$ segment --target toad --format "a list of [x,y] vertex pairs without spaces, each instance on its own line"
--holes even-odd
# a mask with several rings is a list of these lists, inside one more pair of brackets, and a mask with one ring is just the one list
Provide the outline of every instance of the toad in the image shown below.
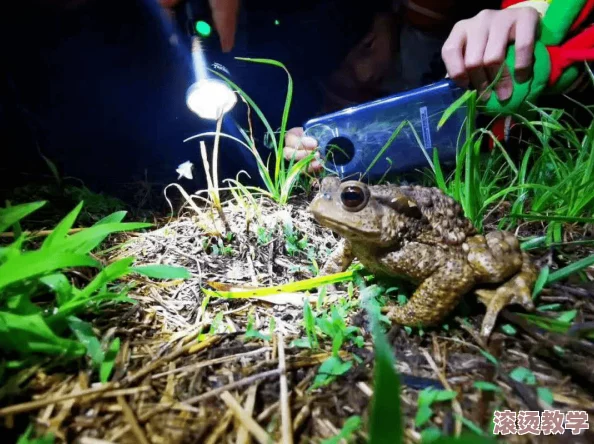
[[479,234],[458,203],[439,189],[417,186],[376,185],[370,186],[358,181],[341,181],[336,177],[325,177],[322,182],[319,192],[310,205],[310,210],[317,221],[341,236],[341,240],[320,273],[325,274],[345,271],[356,257],[373,275],[403,278],[417,285],[416,290],[405,305],[391,307],[387,315],[392,322],[409,326],[432,326],[443,320],[456,306],[463,296],[474,290],[482,303],[486,305],[486,312],[481,328],[481,336],[486,339],[490,336],[499,313],[506,305],[519,304],[529,311],[534,309],[531,293],[539,272],[527,253],[521,250],[518,239],[508,231],[496,231],[483,235]]

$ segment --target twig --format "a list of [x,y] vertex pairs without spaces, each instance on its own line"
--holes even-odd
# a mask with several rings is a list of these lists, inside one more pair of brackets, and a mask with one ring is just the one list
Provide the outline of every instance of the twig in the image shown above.
[[156,374],[151,376],[151,379],[157,379],[170,374],[178,373],[186,371],[195,370],[199,368],[208,367],[219,364],[240,359],[244,357],[256,355],[260,354],[266,351],[270,350],[270,347],[263,347],[258,349],[243,353],[223,357],[188,365],[171,370]]
[[41,399],[35,401],[31,401],[2,408],[0,411],[0,417],[17,414],[39,409],[48,405],[62,402],[67,400],[85,397],[91,395],[96,395],[115,387],[115,384],[107,384],[105,385],[74,393],[72,392],[64,395]]
[[276,376],[280,373],[278,369],[272,370],[247,377],[235,382],[227,384],[200,395],[190,398],[182,402],[182,404],[187,405],[195,404],[210,398],[215,397],[224,391],[232,390],[243,386],[248,385],[265,378],[272,376]]
[[128,404],[123,396],[118,396],[118,402],[122,409],[124,416],[131,428],[133,433],[138,441],[143,444],[150,444],[144,432],[140,426],[138,422],[134,413]]
[[124,380],[124,384],[130,384],[145,376],[168,362],[177,358],[187,352],[192,352],[194,353],[210,346],[221,340],[221,336],[211,336],[197,344],[191,342],[163,357],[152,362],[140,370],[135,374]]
[[242,425],[248,429],[256,439],[256,440],[262,444],[268,444],[273,441],[271,438],[253,418],[245,412],[245,411],[233,396],[228,391],[224,391],[220,397],[224,401],[228,408],[232,410],[237,419],[242,423]]
[[219,424],[213,432],[208,438],[204,444],[215,444],[222,441],[221,436],[225,431],[229,425],[230,422],[233,417],[233,414],[231,410],[228,410],[225,414]]
[[[447,390],[453,391],[445,376],[439,370],[435,362],[426,349],[421,349],[426,359],[430,366],[445,388]],[[460,436],[462,429],[462,422],[460,418],[464,417],[463,416],[463,412],[460,404],[455,397],[452,401],[452,407],[456,414],[455,425],[455,432],[457,437]]]
[[[252,417],[255,404],[255,399],[259,382],[249,387],[245,404],[245,411]],[[250,444],[250,437],[247,428],[241,426],[237,434],[236,444]]]
[[279,364],[278,369],[280,373],[280,398],[282,427],[282,433],[283,443],[288,444],[293,444],[292,428],[291,421],[291,415],[289,403],[288,388],[286,373],[286,366],[284,344],[284,339],[281,333],[277,333],[278,351],[278,356]]
[[113,441],[110,441],[98,439],[90,437],[81,437],[79,441],[80,443],[81,444],[114,444]]
[[[41,230],[37,231],[24,231],[22,234],[29,237],[33,232],[35,235],[30,237],[41,237],[48,236],[53,233],[54,230]],[[15,232],[5,232],[0,234],[0,238],[15,238]],[[73,234],[81,231],[86,229],[84,226],[79,228],[75,228],[68,230],[67,234]]]
[[305,404],[300,410],[297,414],[293,423],[293,433],[295,433],[301,426],[310,415],[311,414],[311,410],[309,404]]

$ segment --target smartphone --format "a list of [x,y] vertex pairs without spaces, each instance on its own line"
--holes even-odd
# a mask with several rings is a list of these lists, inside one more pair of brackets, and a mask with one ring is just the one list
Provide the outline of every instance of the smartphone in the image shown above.
[[405,173],[417,169],[430,166],[433,161],[433,151],[437,149],[440,165],[447,167],[455,162],[458,147],[462,146],[465,140],[464,124],[467,114],[465,103],[452,111],[440,128],[438,124],[445,112],[464,94],[465,90],[456,86],[452,80],[447,79],[426,86],[355,106],[309,120],[304,125],[305,134],[316,139],[326,167],[343,179],[366,179],[372,181],[391,174]]

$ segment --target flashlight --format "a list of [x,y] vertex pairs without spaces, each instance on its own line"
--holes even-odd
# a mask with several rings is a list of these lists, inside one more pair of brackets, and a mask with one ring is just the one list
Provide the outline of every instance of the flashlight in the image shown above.
[[226,77],[230,77],[230,72],[223,64],[215,62],[208,63],[205,56],[207,47],[212,47],[219,42],[211,20],[212,14],[207,0],[187,0],[183,6],[176,12],[183,22],[183,27],[192,39],[191,53],[193,69],[196,81],[188,89],[186,95],[186,103],[189,109],[200,117],[209,120],[217,120],[232,109],[238,101],[236,95],[227,83],[220,79],[211,77],[208,68],[220,73]]

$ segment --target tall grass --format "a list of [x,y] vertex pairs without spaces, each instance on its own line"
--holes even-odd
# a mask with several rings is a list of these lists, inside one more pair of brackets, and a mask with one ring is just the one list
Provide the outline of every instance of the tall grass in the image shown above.
[[[594,223],[592,216],[594,209],[594,116],[588,127],[582,127],[565,110],[539,108],[532,105],[531,118],[521,115],[512,116],[530,133],[526,138],[520,163],[516,165],[506,150],[488,129],[475,127],[476,111],[480,110],[475,91],[469,91],[445,112],[440,122],[440,127],[459,106],[467,105],[468,112],[465,124],[466,139],[459,151],[454,172],[445,178],[439,162],[438,150],[434,150],[433,179],[436,185],[460,202],[466,214],[480,230],[487,213],[506,200],[511,206],[511,212],[500,223],[508,228],[515,226],[522,220],[537,220],[545,224],[549,242],[563,242],[562,227],[564,223]],[[481,154],[480,149],[485,137],[494,141],[495,149],[493,153]]]
[[[248,106],[248,112],[253,110],[266,128],[267,136],[272,145],[272,152],[265,162],[255,143],[251,128],[251,121],[249,132],[240,127],[239,129],[245,141],[241,141],[225,134],[225,137],[230,137],[248,149],[254,157],[257,164],[259,173],[267,190],[259,190],[278,203],[282,205],[287,203],[300,176],[314,158],[315,154],[313,153],[298,161],[291,159],[287,164],[284,160],[284,142],[293,94],[293,80],[285,65],[275,60],[255,58],[236,58],[240,60],[269,65],[281,68],[286,72],[288,80],[287,90],[278,138],[269,121],[253,99],[244,92],[240,87],[225,76],[215,70],[211,71],[221,78],[240,95],[242,99]],[[273,168],[269,165],[272,156]]]

